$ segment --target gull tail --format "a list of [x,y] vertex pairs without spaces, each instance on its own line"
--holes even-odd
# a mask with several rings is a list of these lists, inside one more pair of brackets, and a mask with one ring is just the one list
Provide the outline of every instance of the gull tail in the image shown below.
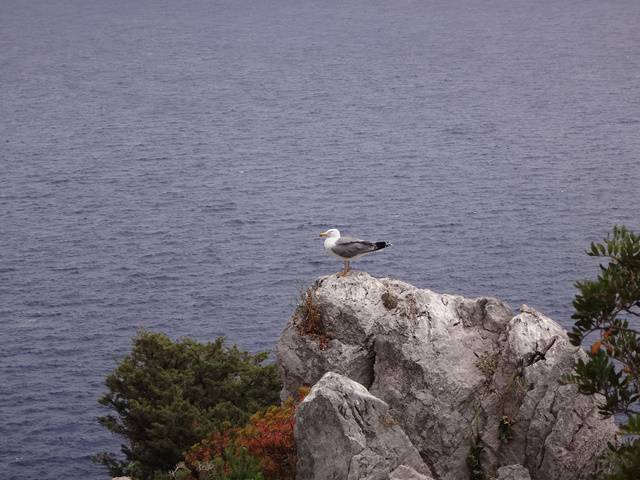
[[375,242],[376,249],[374,250],[379,250],[384,248],[392,246],[393,245],[389,242],[383,241],[379,242]]

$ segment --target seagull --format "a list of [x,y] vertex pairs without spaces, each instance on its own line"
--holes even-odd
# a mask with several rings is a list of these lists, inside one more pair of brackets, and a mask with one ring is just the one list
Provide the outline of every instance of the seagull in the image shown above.
[[338,276],[345,276],[349,273],[350,261],[357,259],[369,253],[391,246],[392,244],[386,241],[374,242],[348,237],[342,237],[338,229],[333,228],[321,233],[319,237],[325,237],[324,246],[326,252],[344,260],[344,270],[338,273]]

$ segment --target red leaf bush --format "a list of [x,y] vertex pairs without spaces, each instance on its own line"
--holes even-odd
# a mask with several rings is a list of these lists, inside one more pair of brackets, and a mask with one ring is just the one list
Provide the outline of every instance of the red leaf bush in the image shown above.
[[296,407],[308,393],[309,388],[300,388],[297,399],[290,398],[280,406],[272,406],[261,412],[254,414],[246,425],[240,428],[230,428],[220,432],[214,432],[193,447],[184,456],[184,466],[191,471],[191,476],[185,480],[197,480],[202,472],[207,471],[210,464],[222,462],[226,473],[230,474],[229,452],[234,452],[244,448],[257,462],[265,480],[295,480],[295,467],[297,459],[293,432],[294,428]]

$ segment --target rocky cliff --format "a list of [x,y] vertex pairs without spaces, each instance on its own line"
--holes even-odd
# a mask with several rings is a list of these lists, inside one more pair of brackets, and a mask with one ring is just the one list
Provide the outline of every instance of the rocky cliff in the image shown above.
[[289,321],[278,343],[277,357],[284,384],[283,396],[292,395],[301,385],[315,386],[298,410],[295,435],[299,454],[298,479],[419,479],[454,480],[470,478],[471,471],[480,469],[488,475],[503,479],[564,480],[586,479],[594,470],[596,459],[616,433],[614,422],[600,418],[593,398],[579,395],[575,387],[561,382],[561,375],[570,371],[582,351],[570,345],[564,330],[551,319],[523,305],[517,315],[504,303],[492,298],[467,299],[460,296],[434,293],[396,280],[374,278],[365,273],[355,272],[344,278],[333,276],[319,278]]

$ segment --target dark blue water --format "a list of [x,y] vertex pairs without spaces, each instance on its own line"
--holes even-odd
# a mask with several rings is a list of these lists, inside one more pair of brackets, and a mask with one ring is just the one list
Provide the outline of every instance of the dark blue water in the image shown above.
[[516,307],[525,301],[569,326],[574,280],[595,275],[595,264],[582,251],[618,222],[640,230],[640,3],[636,0],[504,0],[482,1],[280,0],[260,1],[0,0],[0,468],[7,479],[107,478],[88,458],[100,450],[116,450],[120,442],[96,423],[103,379],[129,349],[132,336],[140,327],[205,341],[221,335],[251,351],[271,349],[292,308],[300,285],[342,267],[324,253],[318,232],[334,226],[349,234],[392,242],[395,246],[354,264],[375,275],[396,277],[436,291],[502,297]]

